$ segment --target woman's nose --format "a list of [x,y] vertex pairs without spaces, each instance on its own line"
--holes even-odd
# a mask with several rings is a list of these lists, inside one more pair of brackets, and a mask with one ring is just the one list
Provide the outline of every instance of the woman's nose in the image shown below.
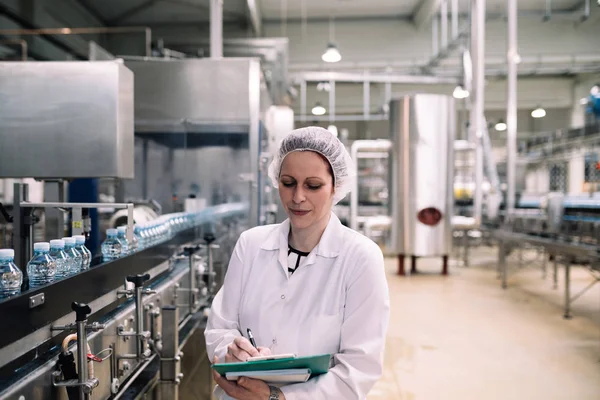
[[298,204],[304,201],[305,200],[305,196],[302,189],[303,188],[297,187],[294,192],[293,201]]

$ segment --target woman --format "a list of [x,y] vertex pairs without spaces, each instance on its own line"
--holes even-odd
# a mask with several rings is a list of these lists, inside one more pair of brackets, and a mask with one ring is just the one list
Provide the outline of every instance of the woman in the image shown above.
[[[269,169],[269,176],[279,190],[281,202],[289,218],[281,224],[255,227],[241,234],[233,253],[223,286],[214,299],[205,334],[208,352],[214,362],[239,362],[253,356],[292,353],[302,356],[333,353],[332,364],[328,373],[314,378],[305,383],[293,384],[277,389],[257,380],[242,377],[237,383],[228,381],[215,372],[214,376],[218,385],[217,394],[224,398],[244,400],[265,400],[364,399],[382,373],[384,343],[389,317],[389,298],[381,251],[375,243],[358,233],[343,226],[330,209],[349,192],[353,172],[352,161],[342,143],[327,130],[316,126],[293,131],[285,137]],[[253,332],[258,348],[254,348],[242,334],[249,329]]]

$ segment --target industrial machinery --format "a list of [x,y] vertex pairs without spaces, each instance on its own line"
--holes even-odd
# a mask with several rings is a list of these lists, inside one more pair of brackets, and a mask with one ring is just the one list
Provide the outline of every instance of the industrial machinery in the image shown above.
[[447,274],[447,264],[452,238],[453,194],[454,162],[455,114],[453,98],[443,95],[419,94],[411,96],[406,96],[391,102],[390,109],[390,116],[394,158],[391,164],[391,191],[392,242],[399,261],[398,273],[404,275],[404,256],[411,256],[411,271],[416,273],[416,258],[440,256],[443,260],[443,274]]
[[[260,119],[269,103],[261,84],[261,71],[255,59],[159,61],[20,63],[0,66],[0,98],[11,99],[0,110],[0,145],[7,155],[0,160],[0,177],[31,177],[59,183],[63,198],[53,201],[30,198],[28,185],[18,181],[14,185],[11,207],[6,206],[11,246],[17,251],[15,260],[25,279],[19,294],[0,301],[0,312],[12,326],[0,334],[0,399],[168,399],[209,398],[213,385],[202,332],[212,299],[222,283],[227,262],[241,230],[258,224],[266,208],[260,155],[267,136]],[[108,261],[95,252],[90,268],[41,286],[29,285],[26,267],[34,241],[57,238],[34,231],[40,222],[40,210],[60,210],[70,234],[88,231],[86,214],[97,208],[118,210],[109,224],[128,225],[127,238],[140,240],[140,248]],[[74,178],[116,178],[120,188],[112,203],[68,201],[63,188]],[[183,197],[189,193],[207,199],[203,206],[174,213],[171,200],[178,186]],[[159,207],[129,202],[126,198],[157,199]],[[134,233],[133,222],[144,228]]]

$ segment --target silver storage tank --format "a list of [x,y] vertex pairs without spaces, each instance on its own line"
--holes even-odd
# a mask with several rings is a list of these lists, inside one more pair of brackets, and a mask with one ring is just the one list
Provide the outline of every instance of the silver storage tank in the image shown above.
[[414,94],[392,100],[390,106],[390,123],[393,151],[390,189],[391,187],[390,209],[393,222],[392,231],[392,243],[399,258],[399,274],[404,275],[404,256],[411,256],[411,272],[416,272],[416,258],[421,257],[430,257],[441,256],[443,260],[443,274],[447,274],[447,258],[451,251],[453,203],[453,183],[454,171],[453,148],[456,126],[454,100],[451,96],[432,94]]

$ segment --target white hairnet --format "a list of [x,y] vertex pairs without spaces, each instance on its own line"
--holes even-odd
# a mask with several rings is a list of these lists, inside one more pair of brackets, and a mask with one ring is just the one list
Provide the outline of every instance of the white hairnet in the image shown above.
[[352,189],[354,179],[356,179],[354,163],[342,142],[329,131],[323,128],[312,126],[294,130],[283,139],[275,156],[268,169],[268,174],[275,188],[279,187],[279,178],[283,161],[288,154],[295,151],[313,151],[321,155],[326,158],[332,168],[334,181],[334,191],[333,204],[335,205],[345,197]]

